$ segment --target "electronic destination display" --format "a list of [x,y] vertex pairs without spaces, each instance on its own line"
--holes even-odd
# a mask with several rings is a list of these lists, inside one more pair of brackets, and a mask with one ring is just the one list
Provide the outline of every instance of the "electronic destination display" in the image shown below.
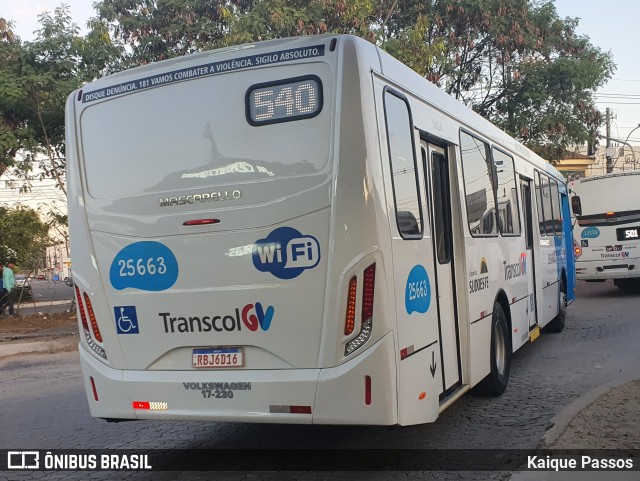
[[321,111],[323,98],[322,93],[322,84],[318,76],[308,76],[282,80],[254,85],[247,90],[246,101],[247,120],[253,126],[291,121],[314,117]]

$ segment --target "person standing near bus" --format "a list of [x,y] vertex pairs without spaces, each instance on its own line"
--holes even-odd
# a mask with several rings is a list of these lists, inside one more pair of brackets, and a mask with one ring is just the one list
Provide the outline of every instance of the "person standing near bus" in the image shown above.
[[6,306],[3,304],[1,309],[0,314],[4,314],[5,307],[8,305],[8,314],[13,317],[14,313],[14,304],[16,292],[15,288],[15,281],[13,269],[14,265],[11,261],[3,267],[3,286],[6,297]]
[[[0,275],[0,313],[4,312],[3,311],[7,295],[6,291],[4,289],[3,277],[4,276]],[[0,273],[2,273],[4,268],[4,263],[0,261]]]

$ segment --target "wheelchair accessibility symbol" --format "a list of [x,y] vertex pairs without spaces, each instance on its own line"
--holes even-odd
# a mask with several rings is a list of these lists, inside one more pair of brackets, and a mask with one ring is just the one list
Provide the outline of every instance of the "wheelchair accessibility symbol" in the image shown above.
[[114,313],[116,322],[117,334],[139,334],[139,329],[136,310],[136,306],[114,306]]

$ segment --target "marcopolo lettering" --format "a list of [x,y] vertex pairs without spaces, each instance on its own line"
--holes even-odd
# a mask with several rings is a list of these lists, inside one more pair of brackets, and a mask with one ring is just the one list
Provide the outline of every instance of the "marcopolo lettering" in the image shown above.
[[189,195],[185,196],[171,197],[160,199],[160,207],[167,207],[191,204],[232,200],[239,200],[242,196],[242,192],[237,189],[232,191],[223,191]]

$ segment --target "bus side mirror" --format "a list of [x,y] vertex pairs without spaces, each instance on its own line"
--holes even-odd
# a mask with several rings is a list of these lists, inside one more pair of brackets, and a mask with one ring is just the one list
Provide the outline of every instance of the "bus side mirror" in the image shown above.
[[420,227],[416,218],[411,211],[398,211],[397,213],[398,225],[399,229],[402,234],[409,235],[420,235]]
[[581,203],[580,198],[579,196],[575,196],[571,198],[571,204],[572,210],[575,216],[579,216],[582,215]]

